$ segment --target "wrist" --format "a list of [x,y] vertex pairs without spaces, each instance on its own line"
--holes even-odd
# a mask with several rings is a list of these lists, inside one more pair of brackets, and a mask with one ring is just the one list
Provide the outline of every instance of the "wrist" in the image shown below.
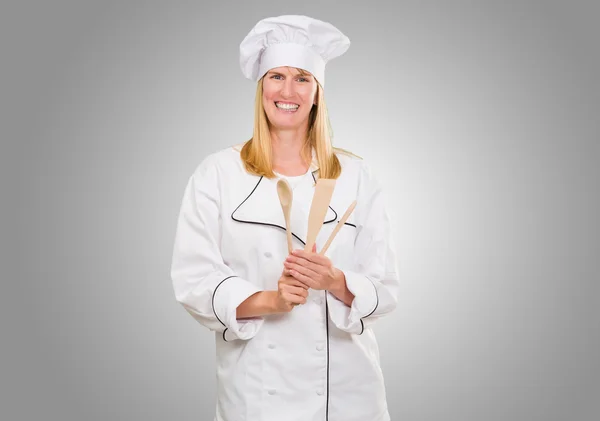
[[347,287],[345,274],[340,269],[335,269],[336,274],[335,278],[336,280],[332,289],[329,289],[329,292],[336,298],[350,308],[355,297],[353,293]]
[[279,312],[277,304],[277,291],[267,290],[262,291],[261,304],[263,311],[267,314],[271,314]]
[[334,281],[332,285],[329,289],[329,292],[335,296],[340,299],[344,296],[347,289],[345,275],[341,269],[334,268]]
[[238,306],[236,313],[237,319],[260,317],[264,315],[278,313],[276,291],[260,291],[252,295]]

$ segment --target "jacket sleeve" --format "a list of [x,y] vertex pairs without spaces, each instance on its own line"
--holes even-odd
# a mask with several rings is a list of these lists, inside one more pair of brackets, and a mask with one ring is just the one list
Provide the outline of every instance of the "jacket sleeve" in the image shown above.
[[228,341],[236,339],[247,340],[255,336],[263,322],[262,318],[237,320],[236,315],[237,306],[260,289],[256,285],[238,276],[224,262],[220,253],[221,223],[218,170],[214,153],[203,160],[189,179],[185,188],[177,223],[172,259],[171,278],[176,299],[193,318],[208,329],[222,334],[223,339]]
[[399,283],[395,247],[392,237],[392,227],[382,186],[365,162],[361,160],[361,166],[358,186],[356,207],[354,211],[357,231],[351,268],[340,268],[345,275],[347,287],[355,297],[350,308],[330,293],[327,294],[330,317],[335,326],[349,333],[362,334],[366,326],[391,313],[397,306]]

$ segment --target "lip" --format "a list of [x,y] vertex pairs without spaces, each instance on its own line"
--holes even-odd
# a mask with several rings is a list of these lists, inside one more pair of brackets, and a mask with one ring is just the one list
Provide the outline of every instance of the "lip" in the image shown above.
[[[276,110],[282,113],[291,114],[296,113],[300,106],[300,105],[295,103],[282,101],[274,101],[275,106]],[[297,107],[295,109],[289,110],[282,109],[278,107],[277,106],[278,103],[285,104],[293,105],[297,105]]]
[[299,108],[299,104],[291,102],[283,101],[274,101],[275,104],[279,103],[289,105],[297,105]]
[[297,109],[293,110],[286,110],[276,107],[276,110],[279,112],[288,114],[292,114],[297,112]]

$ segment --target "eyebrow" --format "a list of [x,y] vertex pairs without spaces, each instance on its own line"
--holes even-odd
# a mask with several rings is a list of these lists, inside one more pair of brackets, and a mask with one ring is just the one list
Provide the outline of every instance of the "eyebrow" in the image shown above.
[[[278,75],[286,77],[284,76],[287,76],[279,72],[273,71],[269,71],[268,74],[271,75]],[[311,77],[310,74],[307,74],[303,75],[300,73],[297,74],[292,76],[295,77],[302,77],[309,78]]]

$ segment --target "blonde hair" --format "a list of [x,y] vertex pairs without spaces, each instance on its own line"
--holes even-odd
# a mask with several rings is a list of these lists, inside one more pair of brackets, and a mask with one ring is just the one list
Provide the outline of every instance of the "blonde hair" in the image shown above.
[[[341,148],[333,147],[332,142],[333,133],[331,128],[322,86],[317,82],[316,104],[311,110],[309,116],[308,135],[301,152],[303,160],[309,165],[312,161],[312,147],[314,149],[319,168],[319,178],[337,179],[341,173],[341,165],[336,153],[344,153],[353,156],[357,155]],[[252,174],[272,178],[276,177],[272,167],[272,146],[268,120],[264,110],[262,98],[264,77],[258,81],[257,85],[255,101],[253,137],[243,144],[240,154],[241,158],[247,171]],[[297,69],[302,76],[308,73],[301,69]]]

